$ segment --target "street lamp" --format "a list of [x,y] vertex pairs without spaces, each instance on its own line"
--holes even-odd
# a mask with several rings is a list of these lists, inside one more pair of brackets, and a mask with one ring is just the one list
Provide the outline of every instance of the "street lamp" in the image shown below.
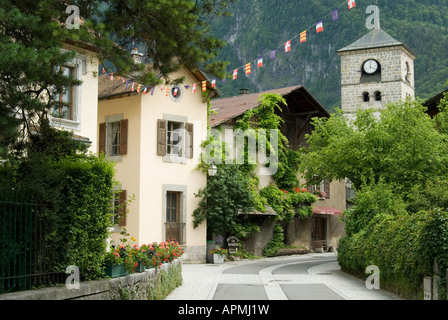
[[217,167],[212,163],[208,168],[208,175],[212,177],[216,175],[215,174],[217,173]]

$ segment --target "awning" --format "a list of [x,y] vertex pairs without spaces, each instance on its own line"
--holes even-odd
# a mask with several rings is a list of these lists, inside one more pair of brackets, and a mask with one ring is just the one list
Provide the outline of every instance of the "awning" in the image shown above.
[[313,210],[313,214],[319,214],[336,215],[340,215],[344,212],[343,210],[331,207],[314,207]]

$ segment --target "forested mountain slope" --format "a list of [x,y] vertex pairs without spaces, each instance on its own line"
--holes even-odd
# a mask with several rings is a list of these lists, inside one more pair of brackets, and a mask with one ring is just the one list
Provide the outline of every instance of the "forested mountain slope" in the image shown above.
[[[237,95],[240,88],[249,88],[250,93],[293,85],[302,84],[331,112],[340,106],[340,58],[336,51],[350,44],[369,32],[365,25],[369,15],[365,13],[368,5],[376,4],[380,7],[381,28],[393,37],[411,48],[417,57],[415,64],[416,96],[425,99],[443,90],[448,77],[448,8],[448,0],[408,0],[404,1],[380,0],[356,0],[356,7],[349,10],[346,0],[237,0],[227,8],[234,16],[215,19],[212,23],[211,33],[227,41],[219,57],[230,62],[226,72],[231,76],[234,69],[240,67],[237,80],[228,79],[224,84],[219,79],[216,84],[226,97]],[[323,18],[323,32],[316,33],[315,23]],[[307,42],[300,43],[299,34],[307,28]],[[291,51],[285,54],[284,43],[292,38]],[[251,74],[245,75],[243,66],[252,61]],[[331,11],[338,7],[339,20],[332,21]],[[256,59],[263,55],[263,68],[257,68]],[[277,48],[276,59],[270,59],[269,52]]]

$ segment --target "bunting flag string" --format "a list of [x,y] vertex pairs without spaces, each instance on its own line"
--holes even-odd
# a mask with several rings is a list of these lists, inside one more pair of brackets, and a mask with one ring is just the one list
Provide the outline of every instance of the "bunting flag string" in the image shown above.
[[[278,47],[268,51],[267,53],[233,70],[232,79],[237,81],[238,77],[238,70],[243,69],[246,75],[252,74],[252,63],[259,68],[264,67],[264,57],[269,56],[271,60],[276,60],[277,50],[284,46],[284,53],[291,52],[293,41],[297,38],[299,38],[299,43],[303,43],[307,42],[307,31],[312,28],[316,28],[316,34],[320,33],[324,31],[323,21],[330,16],[333,22],[340,19],[339,12],[339,8],[346,4],[348,5],[348,11],[356,7],[356,0],[345,0],[341,4],[324,17],[295,36]],[[131,84],[131,90],[133,93],[135,89],[138,94],[142,93],[145,95],[150,88],[150,95],[154,95],[155,86],[146,86],[121,77],[122,83],[126,85],[126,90]],[[186,90],[192,87],[192,93],[196,93],[197,85],[202,85],[202,92],[206,91],[207,81],[203,81],[183,86]],[[173,95],[177,96],[179,92],[179,85],[176,86],[160,87],[161,91],[165,91],[165,96],[169,96],[169,92],[173,87]],[[103,65],[102,69],[102,73],[106,75],[111,80],[119,80],[120,76],[114,76],[114,72],[108,73]],[[216,89],[216,79],[211,79],[211,87]],[[222,79],[222,83],[226,83],[226,78]]]

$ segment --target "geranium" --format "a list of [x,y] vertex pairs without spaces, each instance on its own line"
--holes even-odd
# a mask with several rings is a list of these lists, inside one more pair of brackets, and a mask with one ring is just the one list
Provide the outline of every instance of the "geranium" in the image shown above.
[[227,249],[221,248],[215,248],[211,250],[210,251],[211,254],[216,254],[227,255],[228,251]]

